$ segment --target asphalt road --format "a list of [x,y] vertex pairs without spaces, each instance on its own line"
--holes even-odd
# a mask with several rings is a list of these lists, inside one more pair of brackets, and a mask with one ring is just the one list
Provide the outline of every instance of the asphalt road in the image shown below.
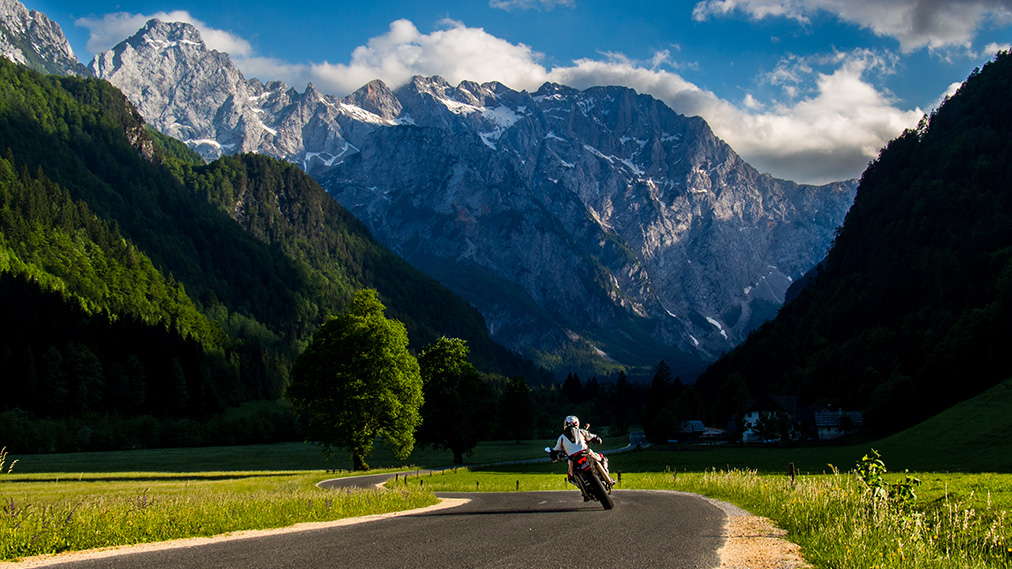
[[[359,568],[573,568],[647,568],[660,567],[680,569],[712,568],[718,565],[717,549],[723,544],[722,529],[727,516],[719,508],[698,497],[678,493],[615,490],[616,509],[607,512],[594,502],[584,503],[576,490],[545,492],[439,494],[444,497],[469,499],[466,505],[345,526],[226,541],[191,547],[145,552],[59,564],[52,567],[138,569],[211,567],[264,569]],[[376,483],[363,478],[356,483]]]

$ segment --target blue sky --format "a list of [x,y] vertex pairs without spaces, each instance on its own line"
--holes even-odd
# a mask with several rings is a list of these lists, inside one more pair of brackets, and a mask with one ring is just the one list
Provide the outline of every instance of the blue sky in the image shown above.
[[26,7],[44,12],[60,24],[82,62],[131,35],[150,17],[194,23],[210,47],[229,53],[246,77],[283,80],[301,91],[310,81],[325,92],[343,96],[377,77],[394,88],[414,75],[440,75],[455,84],[462,80],[499,81],[513,88],[534,91],[547,80],[581,88],[599,85],[621,84],[659,98],[681,114],[703,116],[715,132],[756,168],[782,178],[815,183],[857,177],[885,144],[930,111],[972,71],[1012,44],[1012,0],[439,0],[252,2],[209,0],[148,0],[136,3],[93,0],[27,0]]

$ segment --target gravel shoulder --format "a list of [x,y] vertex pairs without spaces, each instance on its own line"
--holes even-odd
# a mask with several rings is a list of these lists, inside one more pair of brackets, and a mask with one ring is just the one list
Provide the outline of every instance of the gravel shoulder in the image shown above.
[[799,546],[784,539],[785,531],[774,526],[770,520],[762,517],[751,515],[746,512],[740,515],[729,515],[725,530],[725,545],[717,551],[721,562],[719,569],[803,569],[812,567],[803,559]]

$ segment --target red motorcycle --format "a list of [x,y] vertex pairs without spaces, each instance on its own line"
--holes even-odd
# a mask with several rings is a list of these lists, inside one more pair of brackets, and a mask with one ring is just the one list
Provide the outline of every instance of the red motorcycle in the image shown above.
[[567,481],[577,486],[582,492],[585,501],[593,500],[599,502],[605,510],[610,510],[615,506],[611,495],[612,487],[610,478],[597,458],[588,450],[583,450],[568,456],[563,452],[546,447],[545,451],[549,453],[552,462],[559,462],[565,460],[570,461],[572,475],[568,477]]

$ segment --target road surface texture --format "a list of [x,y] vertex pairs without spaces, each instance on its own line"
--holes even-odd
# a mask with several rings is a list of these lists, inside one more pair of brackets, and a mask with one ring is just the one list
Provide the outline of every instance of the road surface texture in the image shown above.
[[[584,503],[577,491],[439,494],[446,500],[445,506],[399,515],[376,516],[363,523],[318,524],[298,531],[248,532],[222,539],[182,540],[160,548],[158,544],[95,554],[87,553],[32,559],[12,567],[64,567],[77,569],[240,568],[426,568],[431,567],[478,568],[660,567],[676,569],[739,567],[722,562],[718,551],[725,543],[727,521],[741,514],[698,496],[673,492],[615,490],[615,510],[605,511],[595,502]],[[382,476],[320,483],[324,486],[367,485],[383,481]],[[762,567],[753,559],[741,567]],[[779,563],[770,567],[797,567]]]

